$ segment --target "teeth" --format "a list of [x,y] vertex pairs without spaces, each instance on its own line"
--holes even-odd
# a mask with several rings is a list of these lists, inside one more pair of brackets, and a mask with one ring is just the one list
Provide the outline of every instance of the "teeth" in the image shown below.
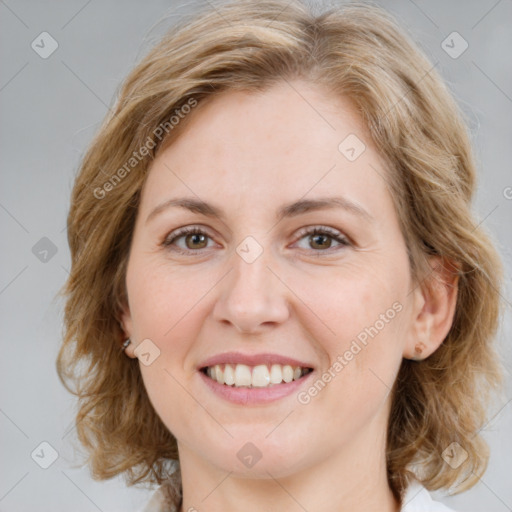
[[247,365],[241,364],[234,365],[228,364],[223,365],[216,365],[212,367],[208,367],[206,372],[209,377],[221,384],[238,387],[257,387],[261,388],[279,384],[283,382],[288,383],[293,380],[297,380],[308,372],[307,368],[297,367],[293,367],[289,365],[272,364],[270,368],[264,364],[252,367]]
[[217,381],[218,382],[224,382],[224,373],[220,366],[218,365],[217,364],[214,368],[214,372],[215,378]]
[[293,379],[294,373],[293,368],[289,365],[284,365],[282,371],[284,383],[285,382],[287,383],[292,381]]
[[[235,386],[250,386],[252,382],[251,370],[248,365],[238,364],[235,368]],[[222,385],[223,381],[216,380]],[[220,365],[216,365],[216,367],[218,366]]]
[[266,365],[259,365],[254,367],[252,373],[252,387],[267,387],[270,381],[270,376],[268,368]]
[[271,367],[270,376],[270,382],[273,384],[278,384],[282,382],[282,369],[281,365],[275,364],[274,363]]
[[230,365],[225,365],[224,374],[224,382],[225,384],[230,386],[235,384],[235,374],[232,366]]

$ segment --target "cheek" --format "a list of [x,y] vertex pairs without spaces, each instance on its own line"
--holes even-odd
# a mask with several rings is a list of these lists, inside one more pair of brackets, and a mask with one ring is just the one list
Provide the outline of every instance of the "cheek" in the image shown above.
[[[318,315],[310,325],[314,339],[318,342],[319,348],[327,357],[322,371],[333,393],[321,393],[326,401],[338,397],[346,411],[358,409],[362,414],[367,405],[368,411],[384,398],[392,386],[401,361],[404,339],[404,321],[406,316],[404,304],[406,290],[405,281],[399,274],[372,269],[353,266],[337,273],[330,273],[326,278],[304,281],[300,294],[307,297],[307,305]],[[342,413],[339,418],[347,418]]]
[[128,269],[127,282],[133,326],[133,334],[137,342],[148,339],[152,342],[157,357],[147,366],[140,361],[139,366],[146,390],[153,407],[164,423],[173,432],[179,432],[183,422],[189,417],[185,414],[179,416],[175,415],[176,408],[183,411],[190,407],[190,398],[184,390],[188,385],[192,374],[191,367],[192,363],[187,356],[194,345],[193,341],[198,339],[202,322],[198,320],[202,304],[201,298],[207,291],[208,283],[201,279],[197,274],[173,271],[169,265],[145,263]]
[[204,272],[192,272],[190,268],[176,269],[165,263],[148,261],[141,265],[134,264],[132,274],[129,270],[127,279],[131,310],[135,329],[139,338],[149,337],[166,343],[170,340],[174,340],[184,325],[190,325],[187,319],[197,314],[199,304],[201,299],[214,284],[211,274]]
[[[168,265],[146,263],[131,275],[130,303],[135,334],[138,340],[150,339],[158,349],[159,355],[149,366],[139,363],[145,389],[156,413],[171,432],[179,438],[185,438],[191,426],[190,422],[204,412],[200,409],[194,410],[195,403],[186,390],[190,385],[192,362],[188,356],[200,334],[202,322],[198,317],[204,315],[202,298],[212,285],[193,272],[175,271]],[[175,414],[178,409],[181,414]]]
[[[393,320],[383,323],[381,315],[390,320],[386,313],[400,297],[400,275],[382,267],[352,264],[337,269],[333,266],[313,269],[296,265],[283,272],[283,278],[292,294],[283,289],[283,300],[290,300],[293,317],[288,320],[303,326],[305,331],[311,333],[312,339],[322,357],[322,364],[332,364],[336,357],[350,349],[352,341],[356,340],[363,349],[356,359],[360,361],[379,358],[383,352],[387,353],[398,330],[399,321]],[[174,365],[184,359],[193,340],[198,338],[208,315],[215,305],[215,288],[224,270],[203,266],[174,268],[168,263],[157,263],[145,262],[137,272],[128,273],[128,282],[136,339],[150,338],[158,345],[164,354],[173,354]],[[168,365],[173,362],[166,356]]]
[[402,303],[405,288],[400,281],[400,276],[380,269],[351,265],[338,270],[332,268],[326,269],[324,273],[317,272],[313,275],[288,280],[296,295],[303,299],[304,305],[310,308],[311,326],[315,324],[319,325],[315,330],[320,340],[329,347],[329,352],[344,349],[349,341],[359,337],[364,339],[366,330],[377,323],[377,331],[391,331],[397,327],[395,320],[398,316],[392,304]]

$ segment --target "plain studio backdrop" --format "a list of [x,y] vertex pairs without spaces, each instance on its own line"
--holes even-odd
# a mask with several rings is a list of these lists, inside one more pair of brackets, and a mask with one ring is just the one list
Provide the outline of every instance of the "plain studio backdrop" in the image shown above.
[[[4,512],[34,511],[138,511],[148,499],[152,490],[125,487],[121,477],[100,483],[91,479],[87,467],[76,468],[74,417],[76,400],[61,386],[54,367],[62,330],[62,303],[54,297],[68,275],[70,260],[65,228],[71,188],[82,155],[112,103],[115,89],[137,61],[179,16],[202,4],[170,0],[128,1],[75,0],[66,2],[1,0],[0,5],[1,70],[0,81],[1,166],[0,215],[3,248],[0,254],[1,368],[0,427],[1,437],[0,510]],[[441,73],[469,120],[479,168],[479,186],[475,206],[476,215],[497,243],[505,263],[506,272],[504,321],[499,334],[500,349],[506,368],[512,368],[510,278],[512,267],[511,247],[512,181],[512,83],[510,53],[512,46],[512,0],[455,1],[451,0],[390,0],[381,2],[418,42]],[[450,498],[435,492],[434,496],[461,512],[504,512],[512,510],[512,384],[509,374],[505,400],[492,406],[493,419],[484,430],[491,449],[490,465],[482,480],[470,491]]]

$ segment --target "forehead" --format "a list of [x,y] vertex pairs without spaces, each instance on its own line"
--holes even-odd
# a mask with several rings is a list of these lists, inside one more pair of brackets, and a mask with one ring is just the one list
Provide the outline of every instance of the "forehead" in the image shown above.
[[224,202],[238,207],[249,201],[256,206],[268,207],[272,201],[278,203],[295,200],[306,195],[310,198],[340,193],[351,196],[354,201],[374,202],[379,193],[385,202],[390,200],[384,179],[385,175],[379,155],[373,147],[365,126],[355,109],[347,99],[328,93],[325,89],[305,82],[280,82],[263,92],[225,91],[198,105],[190,114],[180,134],[154,161],[146,183],[141,207],[145,209],[173,196],[192,195],[220,204]]

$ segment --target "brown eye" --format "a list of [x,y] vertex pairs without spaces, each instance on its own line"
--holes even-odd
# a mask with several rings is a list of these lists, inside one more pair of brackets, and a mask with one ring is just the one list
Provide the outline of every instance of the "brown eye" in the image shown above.
[[[163,246],[171,250],[179,253],[188,254],[196,252],[200,253],[202,249],[206,249],[208,246],[208,241],[210,237],[206,232],[196,227],[187,227],[170,234],[162,243]],[[183,238],[184,244],[178,244]]]
[[[301,233],[300,240],[305,239],[308,241],[308,245],[305,249],[313,250],[319,253],[326,252],[330,253],[338,249],[342,249],[350,245],[349,240],[341,233],[326,227],[316,227],[305,230]],[[333,239],[338,245],[333,247]]]
[[316,234],[314,235],[310,235],[312,243],[311,242],[311,247],[315,249],[326,249],[330,248],[332,240],[330,236],[322,234]]
[[207,246],[207,236],[203,234],[197,233],[192,233],[194,234],[189,234],[185,236],[185,243],[188,249],[199,249],[203,248]]

